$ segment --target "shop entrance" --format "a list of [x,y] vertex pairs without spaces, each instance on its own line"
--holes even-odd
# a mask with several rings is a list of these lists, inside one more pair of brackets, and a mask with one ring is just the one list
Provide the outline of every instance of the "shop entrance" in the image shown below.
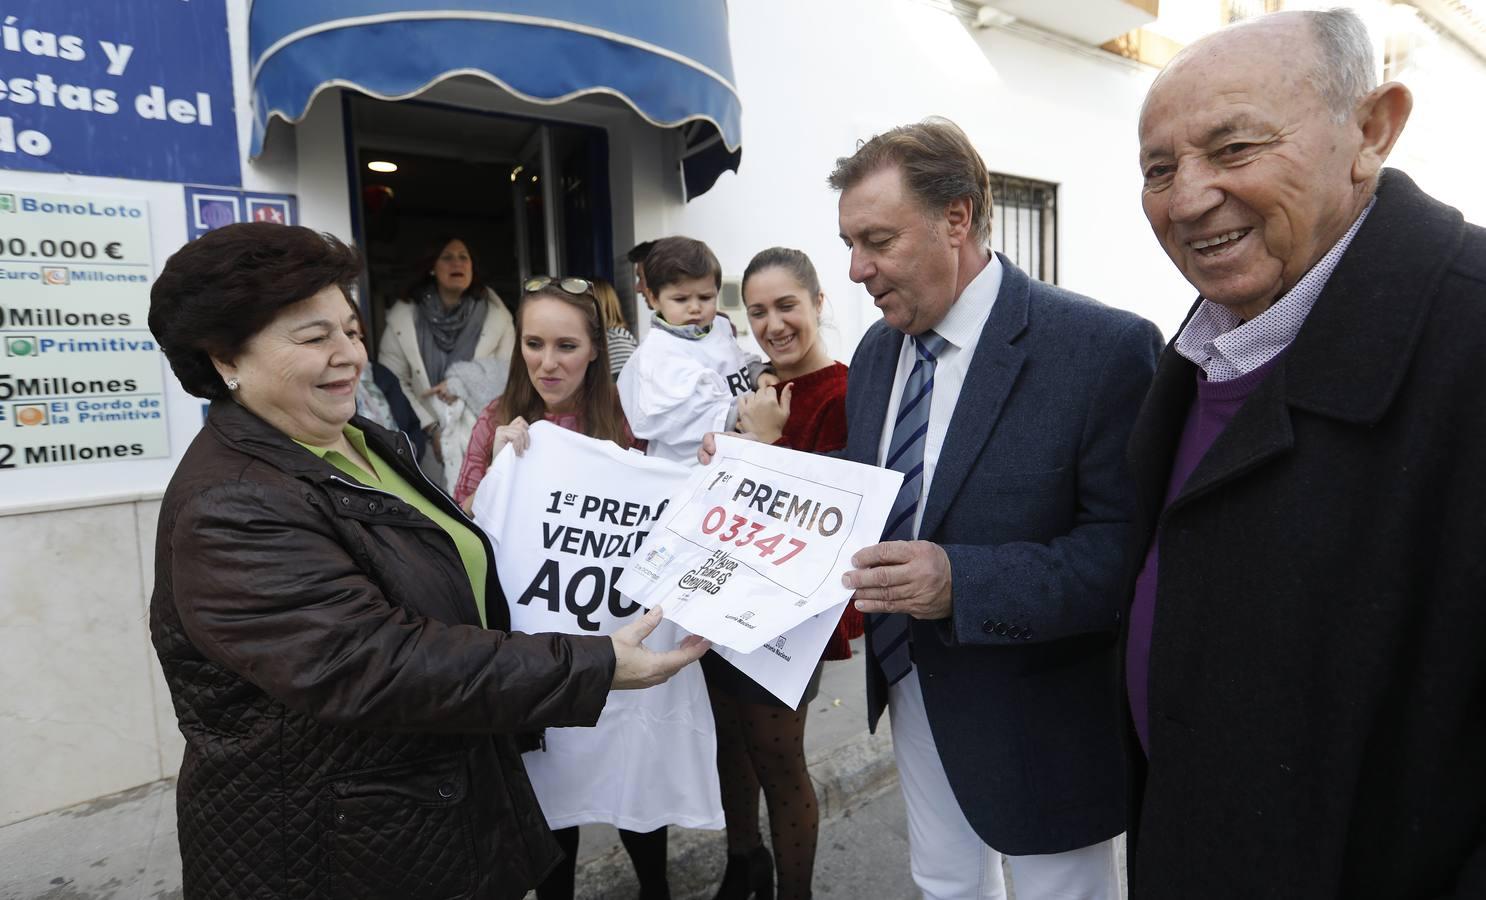
[[599,128],[475,111],[419,101],[389,102],[349,95],[345,108],[349,149],[355,162],[351,185],[356,203],[353,218],[368,265],[366,295],[375,339],[380,334],[385,309],[422,276],[417,262],[443,234],[465,239],[486,282],[514,309],[522,282],[536,273],[614,279],[606,133]]

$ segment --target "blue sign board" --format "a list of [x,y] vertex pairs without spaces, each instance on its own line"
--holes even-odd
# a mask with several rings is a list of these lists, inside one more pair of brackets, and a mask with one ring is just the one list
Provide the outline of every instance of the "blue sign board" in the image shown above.
[[5,0],[0,3],[0,168],[231,186],[241,185],[241,176],[225,0]]

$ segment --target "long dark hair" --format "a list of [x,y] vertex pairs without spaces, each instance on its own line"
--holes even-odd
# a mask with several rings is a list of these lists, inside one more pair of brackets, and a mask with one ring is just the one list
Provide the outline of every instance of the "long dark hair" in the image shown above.
[[605,330],[596,301],[590,292],[571,294],[552,284],[524,294],[516,311],[516,346],[511,358],[507,387],[498,401],[497,425],[509,424],[514,418],[523,417],[529,424],[542,420],[547,411],[544,401],[533,385],[522,352],[524,336],[523,314],[529,303],[537,299],[555,299],[576,310],[582,315],[588,336],[597,354],[586,368],[577,403],[580,430],[587,436],[612,441],[622,447],[629,448],[628,431],[617,389],[611,375]]
[[433,272],[434,268],[445,247],[457,240],[464,244],[471,258],[471,282],[465,293],[483,300],[486,289],[481,266],[470,242],[459,234],[440,234],[417,259],[401,298],[416,303],[430,286],[437,283]]

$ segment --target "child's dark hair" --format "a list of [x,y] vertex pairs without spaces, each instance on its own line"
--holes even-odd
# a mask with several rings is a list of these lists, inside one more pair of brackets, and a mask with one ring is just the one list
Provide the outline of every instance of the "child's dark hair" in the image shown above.
[[741,286],[746,293],[746,286],[750,278],[768,269],[777,267],[788,271],[798,284],[805,289],[811,302],[815,303],[821,292],[820,282],[816,270],[811,261],[803,251],[782,247],[772,247],[756,254],[748,264],[743,275]]
[[657,241],[651,240],[640,242],[628,251],[626,258],[632,264],[643,264],[647,255]]
[[643,262],[646,285],[653,296],[657,296],[664,287],[689,279],[711,278],[720,290],[722,276],[720,264],[716,256],[704,242],[685,237],[676,236],[658,239]]

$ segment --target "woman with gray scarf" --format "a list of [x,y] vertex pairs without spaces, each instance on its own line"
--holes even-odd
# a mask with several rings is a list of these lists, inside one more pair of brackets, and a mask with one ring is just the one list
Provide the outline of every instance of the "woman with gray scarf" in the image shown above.
[[469,431],[481,407],[468,405],[449,384],[450,367],[462,362],[490,362],[497,371],[505,371],[514,348],[515,332],[512,316],[495,292],[484,285],[466,242],[456,236],[439,240],[417,269],[419,276],[401,301],[388,310],[378,361],[396,375],[431,441],[422,468],[439,483],[453,484],[449,472],[458,473]]

